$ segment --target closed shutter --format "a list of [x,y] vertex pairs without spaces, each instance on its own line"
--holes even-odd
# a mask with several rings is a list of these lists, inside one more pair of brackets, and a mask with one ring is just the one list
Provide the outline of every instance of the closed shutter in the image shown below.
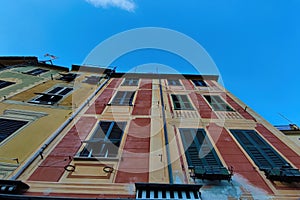
[[28,123],[28,121],[11,120],[9,119],[0,119],[0,143],[12,134]]
[[249,155],[251,158],[260,169],[277,168],[279,168],[283,166],[288,165],[288,162],[273,149],[256,131],[252,130],[230,130],[233,135]]
[[207,166],[216,167],[223,167],[223,166],[217,154],[210,141],[206,136],[206,132],[202,129],[180,129],[180,132],[187,160],[189,166],[194,167],[198,166],[203,167]]
[[224,180],[231,181],[232,172],[225,168],[219,158],[209,139],[206,135],[206,132],[202,129],[188,129],[182,128],[184,129],[179,129],[185,151],[185,153],[189,167],[194,172],[190,175],[194,178],[212,180]]

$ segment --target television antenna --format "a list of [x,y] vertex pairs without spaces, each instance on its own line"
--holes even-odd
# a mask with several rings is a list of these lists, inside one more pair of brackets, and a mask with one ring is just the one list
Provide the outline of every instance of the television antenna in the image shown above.
[[278,113],[280,116],[289,122],[289,125],[292,130],[299,130],[299,127],[294,123],[286,117],[280,113]]

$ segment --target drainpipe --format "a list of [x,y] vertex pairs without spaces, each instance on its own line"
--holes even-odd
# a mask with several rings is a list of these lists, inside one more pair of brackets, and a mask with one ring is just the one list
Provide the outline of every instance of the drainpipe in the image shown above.
[[173,184],[173,175],[171,163],[170,153],[168,137],[167,127],[166,120],[165,108],[163,94],[161,80],[159,77],[160,92],[162,108],[163,126],[164,130],[165,148],[166,148],[167,160],[168,168],[169,180],[170,184]]
[[85,106],[89,104],[90,100],[97,95],[97,94],[110,79],[109,75],[108,78],[108,79],[103,82],[91,96],[87,99],[87,101],[78,108],[62,125],[53,133],[51,137],[47,139],[47,140],[41,148],[37,151],[36,151],[34,155],[30,157],[30,159],[26,161],[26,163],[19,169],[15,175],[10,178],[10,180],[16,180],[32,163],[39,155],[40,157],[42,153],[53,140],[60,134],[63,129],[67,127],[70,123],[82,110]]

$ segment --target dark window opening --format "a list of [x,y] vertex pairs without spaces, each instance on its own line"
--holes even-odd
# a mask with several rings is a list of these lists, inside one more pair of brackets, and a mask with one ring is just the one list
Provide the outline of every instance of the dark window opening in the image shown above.
[[16,120],[6,119],[0,118],[0,142],[1,142],[24,126],[29,123],[28,121],[24,121]]
[[122,106],[131,106],[133,105],[133,101],[135,93],[134,91],[118,91],[111,103],[111,105]]
[[29,102],[32,103],[47,105],[53,105],[58,102],[65,96],[70,93],[73,89],[74,88],[64,87],[56,87],[51,90],[45,93],[35,93],[39,95],[33,100]]
[[212,144],[207,136],[205,131],[202,129],[196,129],[180,128],[180,133],[187,161],[189,167],[193,172],[194,175],[192,177],[201,179],[214,180],[226,180],[231,181],[232,172],[223,166]]
[[59,80],[67,81],[65,82],[70,82],[74,80],[78,75],[74,73],[62,74],[60,72],[61,78],[60,76]]
[[7,87],[11,85],[15,84],[15,82],[12,82],[0,80],[0,89]]
[[168,79],[168,85],[171,86],[182,86],[179,80],[172,79]]
[[37,68],[38,69],[34,69],[30,71],[24,73],[27,74],[36,76],[49,71],[49,70]]
[[220,96],[216,96],[206,95],[204,96],[205,98],[209,103],[215,112],[216,111],[234,111],[231,107],[224,102]]
[[105,121],[101,121],[98,126],[96,130],[88,141],[85,141],[86,144],[84,148],[80,153],[79,156],[82,157],[99,157],[112,158],[117,157],[122,138],[126,124],[125,122]]
[[139,80],[140,79],[134,78],[126,78],[123,83],[122,85],[125,86],[138,86]]
[[197,86],[207,87],[207,85],[204,80],[192,80],[192,81],[196,87]]
[[173,103],[175,111],[176,110],[193,110],[193,107],[190,102],[187,95],[178,95],[172,94],[171,96]]

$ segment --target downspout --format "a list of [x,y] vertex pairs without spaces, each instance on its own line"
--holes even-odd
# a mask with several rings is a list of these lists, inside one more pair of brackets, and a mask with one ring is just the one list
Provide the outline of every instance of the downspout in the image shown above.
[[51,137],[47,139],[47,140],[41,148],[37,151],[36,151],[34,155],[30,157],[30,159],[26,161],[26,163],[18,170],[16,174],[11,177],[10,180],[16,180],[32,163],[37,157],[41,155],[41,154],[56,137],[60,134],[63,129],[67,127],[76,116],[82,111],[85,106],[89,104],[90,100],[96,96],[97,94],[110,79],[109,75],[107,79],[98,87],[96,91],[94,91],[92,95],[68,118],[57,130],[53,133]]
[[165,144],[167,160],[168,168],[169,180],[170,184],[173,184],[173,175],[171,163],[170,153],[168,137],[167,127],[166,120],[165,108],[163,94],[161,80],[159,77],[160,94],[161,98],[162,110],[163,124],[164,134]]

